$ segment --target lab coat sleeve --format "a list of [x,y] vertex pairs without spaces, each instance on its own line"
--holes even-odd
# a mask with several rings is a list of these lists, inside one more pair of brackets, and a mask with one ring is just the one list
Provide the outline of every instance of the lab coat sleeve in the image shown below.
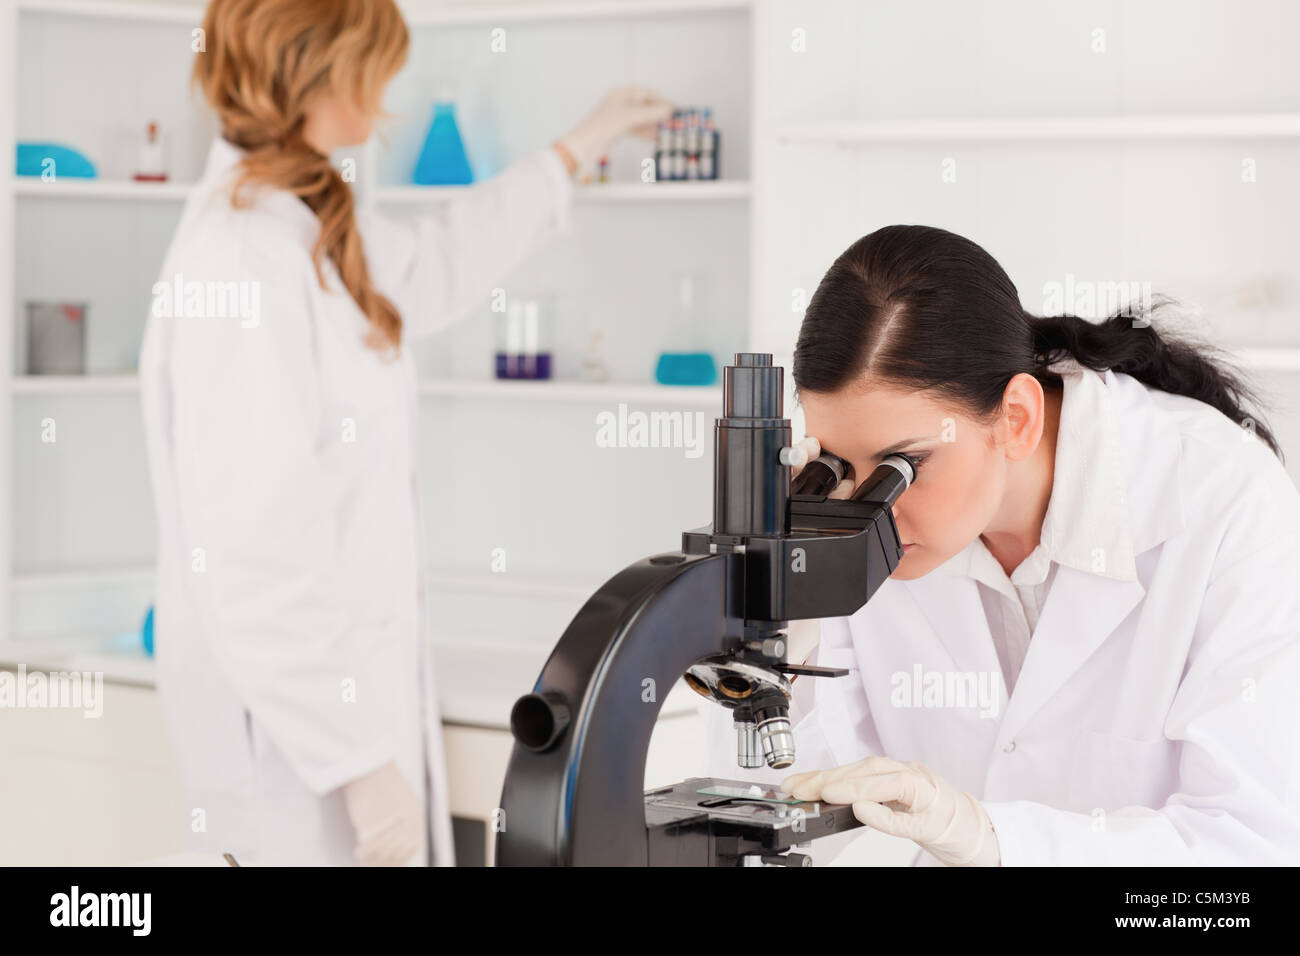
[[1229,531],[1220,549],[1215,573],[1205,593],[1184,674],[1165,722],[1165,737],[1181,742],[1177,787],[1162,807],[1107,807],[1100,816],[1069,812],[1028,801],[984,803],[998,836],[1003,865],[1297,865],[1300,861],[1300,753],[1296,741],[1300,720],[1300,564],[1300,506],[1291,487],[1264,504],[1254,503],[1253,527]]
[[494,288],[500,287],[509,274],[548,239],[570,233],[573,184],[558,153],[549,146],[515,162],[493,178],[473,186],[438,209],[409,216],[387,217],[366,210],[357,214],[374,286],[394,303],[403,319],[404,335],[416,337],[434,333],[466,319],[474,310],[489,307]]
[[192,584],[211,651],[250,716],[312,792],[322,795],[394,758],[392,696],[375,687],[348,685],[381,665],[392,636],[381,621],[367,620],[350,603],[369,586],[362,580],[342,580],[340,516],[348,475],[361,471],[341,469],[336,431],[326,425],[313,346],[312,268],[304,251],[299,262],[286,261],[294,244],[248,228],[239,254],[214,264],[212,278],[259,283],[261,320],[248,328],[236,319],[171,318],[172,459],[180,508],[186,578]]

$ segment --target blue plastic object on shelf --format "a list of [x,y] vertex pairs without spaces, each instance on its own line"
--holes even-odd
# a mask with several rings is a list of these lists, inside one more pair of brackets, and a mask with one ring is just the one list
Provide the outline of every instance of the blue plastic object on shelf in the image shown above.
[[150,605],[141,629],[142,642],[146,653],[152,657],[154,653],[154,607]]
[[97,172],[95,166],[87,157],[70,147],[49,143],[18,143],[16,149],[16,175],[40,177],[45,171],[46,160],[53,162],[53,172],[56,178],[97,178]]
[[706,386],[714,384],[717,379],[717,368],[712,355],[706,352],[674,353],[665,352],[660,354],[656,365],[655,378],[660,384],[679,386]]
[[414,183],[418,185],[469,185],[474,181],[456,119],[454,102],[440,101],[435,104],[432,121],[414,173]]

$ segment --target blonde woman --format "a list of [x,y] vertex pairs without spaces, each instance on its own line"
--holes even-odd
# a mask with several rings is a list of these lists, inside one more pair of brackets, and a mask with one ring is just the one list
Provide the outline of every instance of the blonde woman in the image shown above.
[[[367,140],[387,82],[405,62],[409,33],[392,0],[212,0],[205,14],[206,51],[197,55],[194,76],[222,126],[201,180],[187,202],[155,290],[183,289],[182,296],[156,295],[140,358],[143,406],[160,530],[156,607],[159,683],[184,782],[184,826],[189,846],[263,863],[452,865],[454,861],[439,715],[428,654],[414,452],[415,372],[406,341],[457,322],[487,302],[490,289],[547,239],[568,229],[572,174],[628,131],[643,131],[671,113],[671,105],[645,89],[617,88],[574,130],[452,203],[446,224],[429,215],[394,221],[359,214],[351,188],[329,162],[332,151]],[[223,317],[211,318],[191,295],[196,288],[227,304]]]

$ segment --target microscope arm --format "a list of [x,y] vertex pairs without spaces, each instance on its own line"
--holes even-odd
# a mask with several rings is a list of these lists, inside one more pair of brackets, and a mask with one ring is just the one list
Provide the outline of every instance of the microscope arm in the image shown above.
[[739,607],[743,570],[736,554],[689,555],[672,552],[637,561],[609,580],[583,606],[563,634],[530,694],[517,701],[510,718],[515,740],[503,794],[504,828],[511,838],[498,841],[498,865],[648,865],[644,789],[645,759],[664,696],[696,660],[726,652],[741,643],[742,621],[727,618],[727,607]]

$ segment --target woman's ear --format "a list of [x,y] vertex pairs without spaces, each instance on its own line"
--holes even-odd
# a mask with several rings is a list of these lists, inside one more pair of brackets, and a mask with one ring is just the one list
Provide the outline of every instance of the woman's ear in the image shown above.
[[1045,428],[1047,408],[1044,390],[1040,382],[1032,375],[1020,372],[1009,381],[1004,392],[1001,423],[1003,449],[1007,457],[1014,461],[1026,460],[1037,448]]

